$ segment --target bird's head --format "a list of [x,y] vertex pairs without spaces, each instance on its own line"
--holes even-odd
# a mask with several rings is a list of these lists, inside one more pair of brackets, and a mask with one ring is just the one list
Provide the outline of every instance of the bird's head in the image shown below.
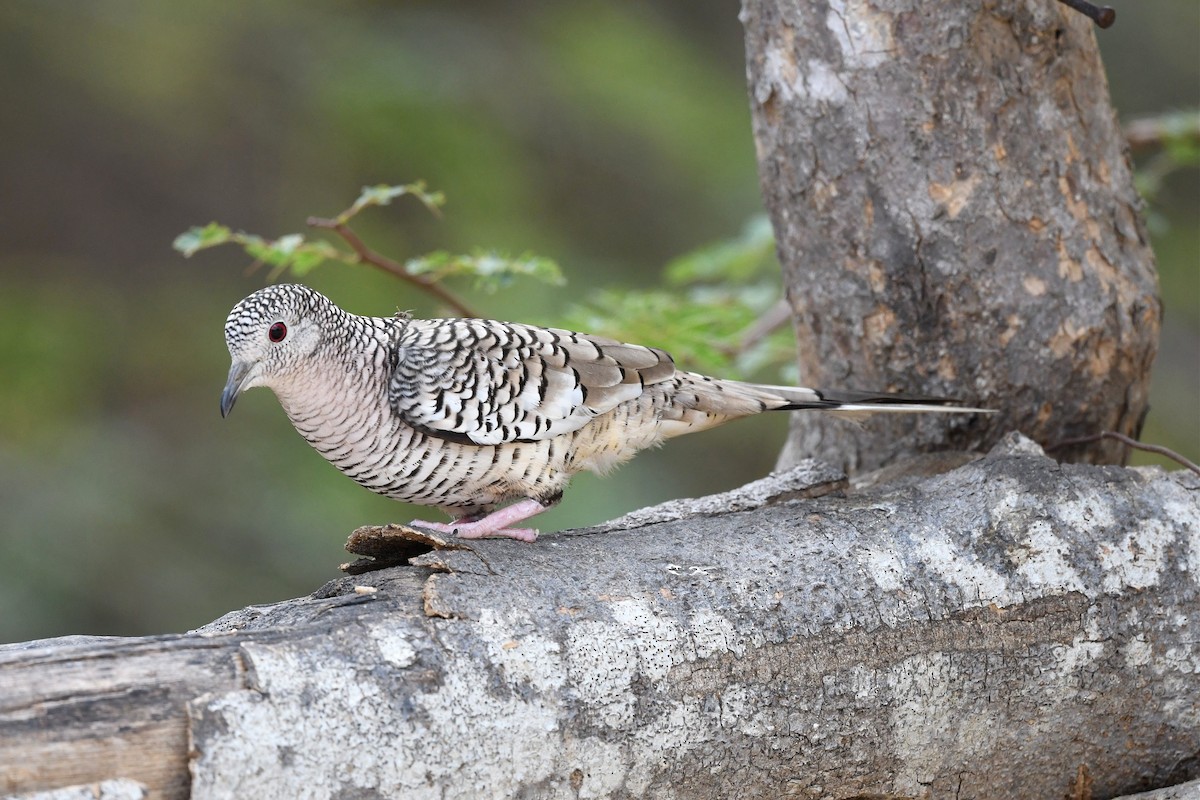
[[225,338],[232,360],[229,376],[221,397],[220,409],[223,417],[228,415],[241,391],[258,386],[267,386],[277,393],[302,371],[322,340],[324,327],[340,310],[324,296],[304,286],[296,284],[280,284],[266,287],[245,298],[232,309],[225,324]]

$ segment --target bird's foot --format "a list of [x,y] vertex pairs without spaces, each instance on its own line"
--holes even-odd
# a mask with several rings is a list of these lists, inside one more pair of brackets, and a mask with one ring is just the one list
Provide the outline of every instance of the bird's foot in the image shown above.
[[531,543],[537,540],[539,533],[538,529],[532,528],[508,528],[492,529],[488,527],[475,527],[480,523],[466,523],[456,526],[452,526],[457,537],[466,539],[485,538],[508,538],[524,542]]
[[454,535],[464,539],[493,538],[509,538],[525,542],[536,542],[539,530],[531,528],[497,528],[492,524],[482,524],[487,522],[487,518],[480,520],[471,522],[457,521],[450,523],[433,522],[420,520],[413,520],[409,525]]
[[446,533],[451,533],[462,539],[495,538],[509,538],[525,542],[535,542],[538,535],[537,529],[508,527],[512,524],[525,520],[545,510],[547,506],[536,500],[527,498],[478,518],[466,517],[450,523],[438,523],[415,520],[411,525]]

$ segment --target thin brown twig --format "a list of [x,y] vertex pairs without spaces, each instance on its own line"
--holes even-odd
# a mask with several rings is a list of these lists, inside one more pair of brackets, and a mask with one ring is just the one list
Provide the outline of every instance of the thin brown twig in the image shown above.
[[785,298],[781,298],[757,320],[743,330],[736,343],[728,343],[715,345],[721,354],[730,359],[738,358],[746,353],[764,339],[785,325],[791,318],[791,311],[790,306]]
[[737,354],[745,353],[765,338],[788,323],[791,318],[791,307],[785,298],[781,298],[743,333],[741,340],[737,347]]
[[347,224],[336,219],[330,219],[312,216],[307,219],[307,224],[311,227],[332,231],[338,235],[349,245],[360,261],[385,271],[433,295],[464,317],[477,317],[480,316],[462,300],[438,282],[426,277],[409,273],[402,264],[377,253],[369,248],[356,233]]
[[1106,430],[1095,434],[1061,441],[1046,449],[1051,452],[1055,450],[1070,446],[1093,443],[1106,438],[1118,441],[1132,448],[1161,455],[1175,461],[1200,476],[1200,467],[1176,452],[1163,446],[1143,443],[1121,433]]

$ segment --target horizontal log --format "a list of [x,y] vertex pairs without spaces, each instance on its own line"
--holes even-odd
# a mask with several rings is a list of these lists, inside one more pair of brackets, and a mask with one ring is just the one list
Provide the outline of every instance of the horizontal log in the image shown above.
[[561,532],[531,546],[507,541],[454,542],[395,567],[339,580],[308,597],[236,612],[192,634],[131,639],[72,638],[0,647],[0,794],[18,795],[79,785],[171,798],[520,797],[1083,797],[1109,797],[1197,778],[1200,653],[1200,480],[1186,472],[1056,464],[1026,440],[1012,436],[987,456],[934,476],[855,489],[825,480],[825,496],[805,497],[801,486],[741,494],[775,502],[745,511],[688,515],[686,503],[642,526]]

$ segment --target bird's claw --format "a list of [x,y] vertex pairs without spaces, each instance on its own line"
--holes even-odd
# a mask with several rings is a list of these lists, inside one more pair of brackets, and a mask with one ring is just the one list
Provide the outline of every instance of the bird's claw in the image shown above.
[[409,522],[410,526],[422,527],[439,532],[450,534],[462,539],[503,538],[507,538],[529,543],[535,542],[538,538],[539,530],[532,528],[495,528],[489,525],[480,524],[484,521],[443,523],[416,520]]

